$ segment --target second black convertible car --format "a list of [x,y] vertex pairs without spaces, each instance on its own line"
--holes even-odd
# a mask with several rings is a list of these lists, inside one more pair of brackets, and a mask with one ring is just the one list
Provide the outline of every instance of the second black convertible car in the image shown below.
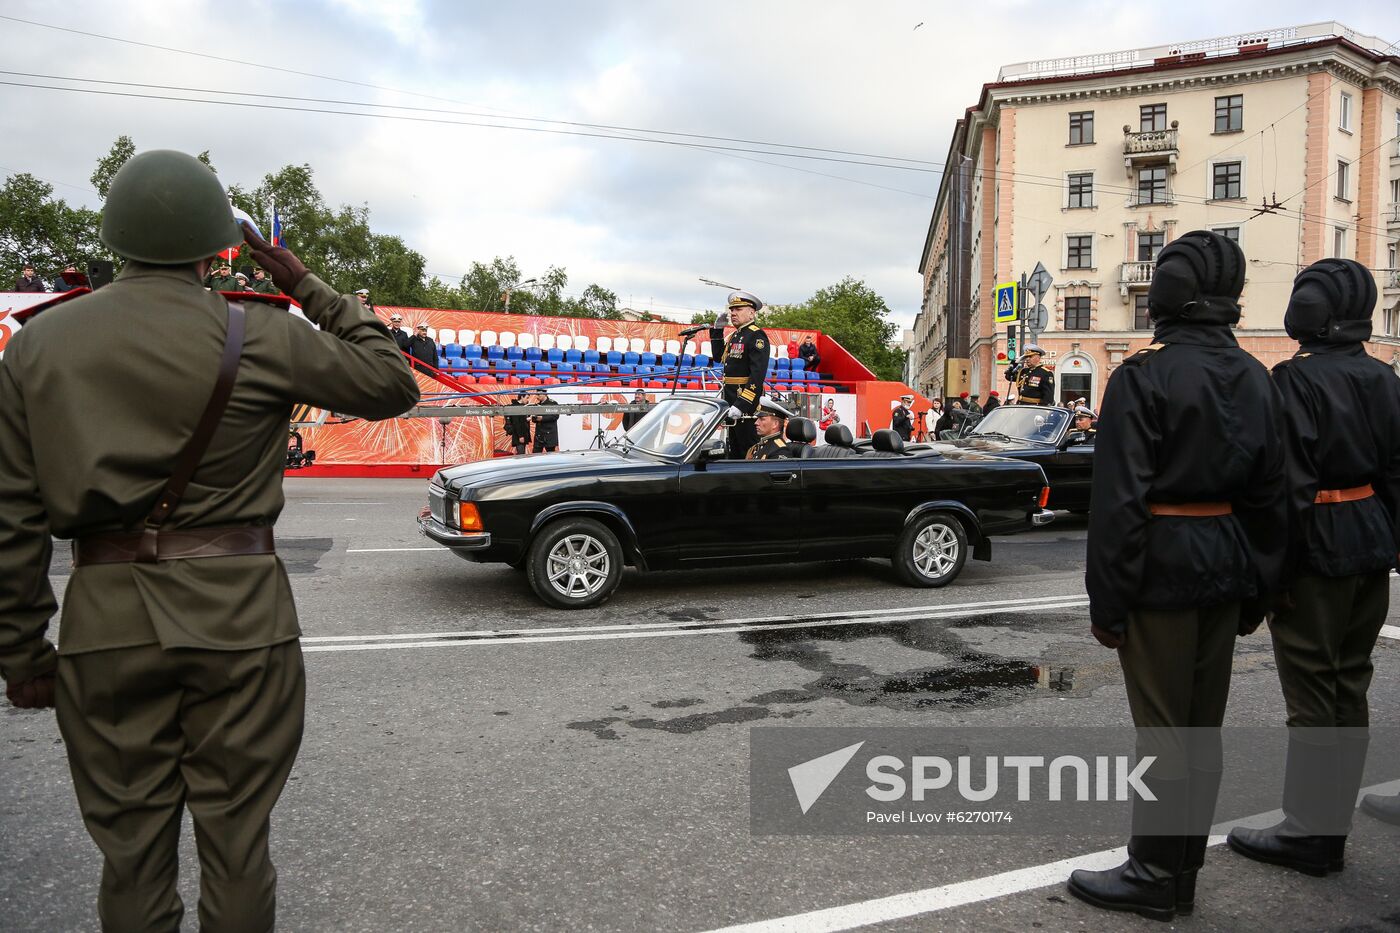
[[998,408],[977,423],[966,436],[952,441],[940,441],[929,445],[931,449],[946,452],[953,450],[975,451],[991,455],[1026,460],[1042,466],[1050,486],[1048,508],[1081,511],[1089,510],[1094,452],[1093,435],[1073,430],[1071,413],[1064,408],[1033,405],[1007,405]]
[[913,586],[937,587],[955,580],[968,556],[990,560],[990,535],[1016,532],[1052,519],[1044,507],[1049,490],[1039,465],[957,449],[906,451],[893,431],[878,431],[872,448],[855,448],[844,425],[832,427],[826,446],[814,447],[815,425],[807,419],[792,419],[787,430],[794,456],[778,460],[726,460],[722,424],[727,405],[716,399],[679,395],[662,401],[618,443],[605,449],[481,461],[439,470],[429,486],[429,506],[418,516],[422,533],[468,560],[505,563],[524,570],[537,596],[560,609],[600,605],[617,588],[624,564],[652,570],[875,557],[890,558],[900,579]]

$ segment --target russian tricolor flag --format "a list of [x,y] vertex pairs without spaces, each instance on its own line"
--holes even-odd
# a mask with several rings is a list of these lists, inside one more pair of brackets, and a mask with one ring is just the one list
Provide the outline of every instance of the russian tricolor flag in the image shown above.
[[273,246],[280,247],[285,247],[282,231],[282,222],[274,204],[271,231],[271,242]]

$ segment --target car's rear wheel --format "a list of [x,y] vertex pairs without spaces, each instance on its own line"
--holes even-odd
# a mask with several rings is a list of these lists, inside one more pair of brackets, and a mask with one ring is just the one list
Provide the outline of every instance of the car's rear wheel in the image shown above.
[[952,582],[959,574],[967,559],[968,547],[966,533],[959,519],[947,513],[936,512],[921,517],[907,527],[898,542],[892,563],[899,579],[908,585],[920,587],[940,587]]
[[560,519],[545,527],[532,542],[526,560],[527,577],[533,590],[540,599],[552,606],[565,609],[589,608],[605,602],[616,589],[621,577],[623,558],[621,547],[614,533],[598,520],[587,518]]

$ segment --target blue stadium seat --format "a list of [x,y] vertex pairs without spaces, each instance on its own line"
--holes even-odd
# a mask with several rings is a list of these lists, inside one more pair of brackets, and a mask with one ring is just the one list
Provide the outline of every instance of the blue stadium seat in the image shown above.
[[572,374],[575,370],[575,364],[567,362],[559,362],[554,364],[554,369],[556,373],[561,373]]
[[711,358],[705,354],[699,354],[694,357],[695,365],[702,367],[709,367],[711,364]]
[[619,374],[632,375],[636,374],[636,366],[628,364],[622,364],[617,367]]
[[625,364],[634,366],[640,364],[640,354],[630,351],[623,354],[623,361]]
[[550,348],[545,353],[546,359],[551,363],[558,363],[564,361],[564,352],[557,348]]
[[524,359],[531,361],[537,361],[543,358],[542,351],[536,347],[529,347],[524,350]]
[[804,360],[799,358],[789,360],[790,368],[795,372],[805,370],[806,365]]
[[463,351],[460,345],[454,343],[444,345],[443,349],[443,353],[447,358],[463,357]]
[[600,362],[600,356],[598,351],[594,350],[588,350],[583,352],[583,362],[590,364],[596,364]]
[[694,355],[690,354],[683,354],[680,358],[680,364],[684,367],[691,367],[695,365],[696,359]]
[[606,358],[606,362],[610,367],[615,367],[623,363],[623,354],[618,351],[608,351]]
[[570,349],[564,352],[564,360],[569,363],[576,364],[580,363],[584,361],[584,356],[582,351],[575,349]]
[[656,354],[649,352],[644,352],[640,354],[640,364],[644,365],[653,366],[657,364],[657,359]]
[[776,361],[776,368],[780,370],[789,370],[791,367],[791,360],[787,358],[781,358]]
[[505,348],[505,355],[507,359],[514,360],[520,360],[524,358],[524,352],[517,346]]
[[482,357],[482,349],[480,345],[476,344],[469,344],[464,349],[464,356],[469,359]]
[[486,349],[487,358],[493,360],[502,360],[504,357],[504,349],[497,345],[489,345]]

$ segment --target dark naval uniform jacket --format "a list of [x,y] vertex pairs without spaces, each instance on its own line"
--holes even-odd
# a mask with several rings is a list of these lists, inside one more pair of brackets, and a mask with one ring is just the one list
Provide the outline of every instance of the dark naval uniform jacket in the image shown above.
[[[1351,576],[1395,567],[1400,543],[1400,383],[1389,366],[1366,353],[1362,344],[1315,344],[1273,367],[1273,378],[1282,398],[1286,432],[1290,530],[1285,582],[1298,572],[1327,577]],[[1320,491],[1351,489],[1371,485],[1374,495],[1320,504],[1315,501]]]
[[[1106,630],[1123,631],[1130,610],[1205,607],[1263,596],[1271,591],[1282,571],[1287,527],[1282,416],[1277,392],[1262,364],[1242,350],[1227,327],[1185,323],[1158,326],[1159,343],[1128,357],[1109,379],[1098,420],[1085,577],[1093,623]],[[1228,504],[1230,513],[1201,518],[1153,515],[1151,505]]]
[[769,366],[771,347],[767,334],[753,322],[734,330],[727,341],[712,336],[712,357],[723,360],[724,399],[747,415],[752,415],[757,408]]
[[1055,385],[1054,374],[1043,365],[1030,368],[1022,365],[1006,373],[1006,378],[1016,386],[1018,404],[1055,405]]
[[756,460],[776,459],[788,456],[788,445],[781,431],[762,438],[747,451],[745,459]]
[[[204,289],[193,268],[154,266],[132,261],[111,285],[38,315],[12,338],[0,363],[0,670],[13,683],[54,670],[54,650],[44,633],[57,606],[48,577],[54,536],[69,539],[94,533],[138,530],[192,434],[213,389],[228,323],[224,298]],[[295,402],[371,419],[399,415],[419,399],[414,378],[383,324],[352,296],[341,295],[309,273],[293,296],[320,331],[275,306],[247,303],[245,345],[226,412],[166,529],[274,525],[282,509],[288,423]],[[236,650],[266,647],[295,639],[301,634],[285,569],[275,554],[86,565],[74,570],[66,590],[58,651],[70,655],[136,646]]]

